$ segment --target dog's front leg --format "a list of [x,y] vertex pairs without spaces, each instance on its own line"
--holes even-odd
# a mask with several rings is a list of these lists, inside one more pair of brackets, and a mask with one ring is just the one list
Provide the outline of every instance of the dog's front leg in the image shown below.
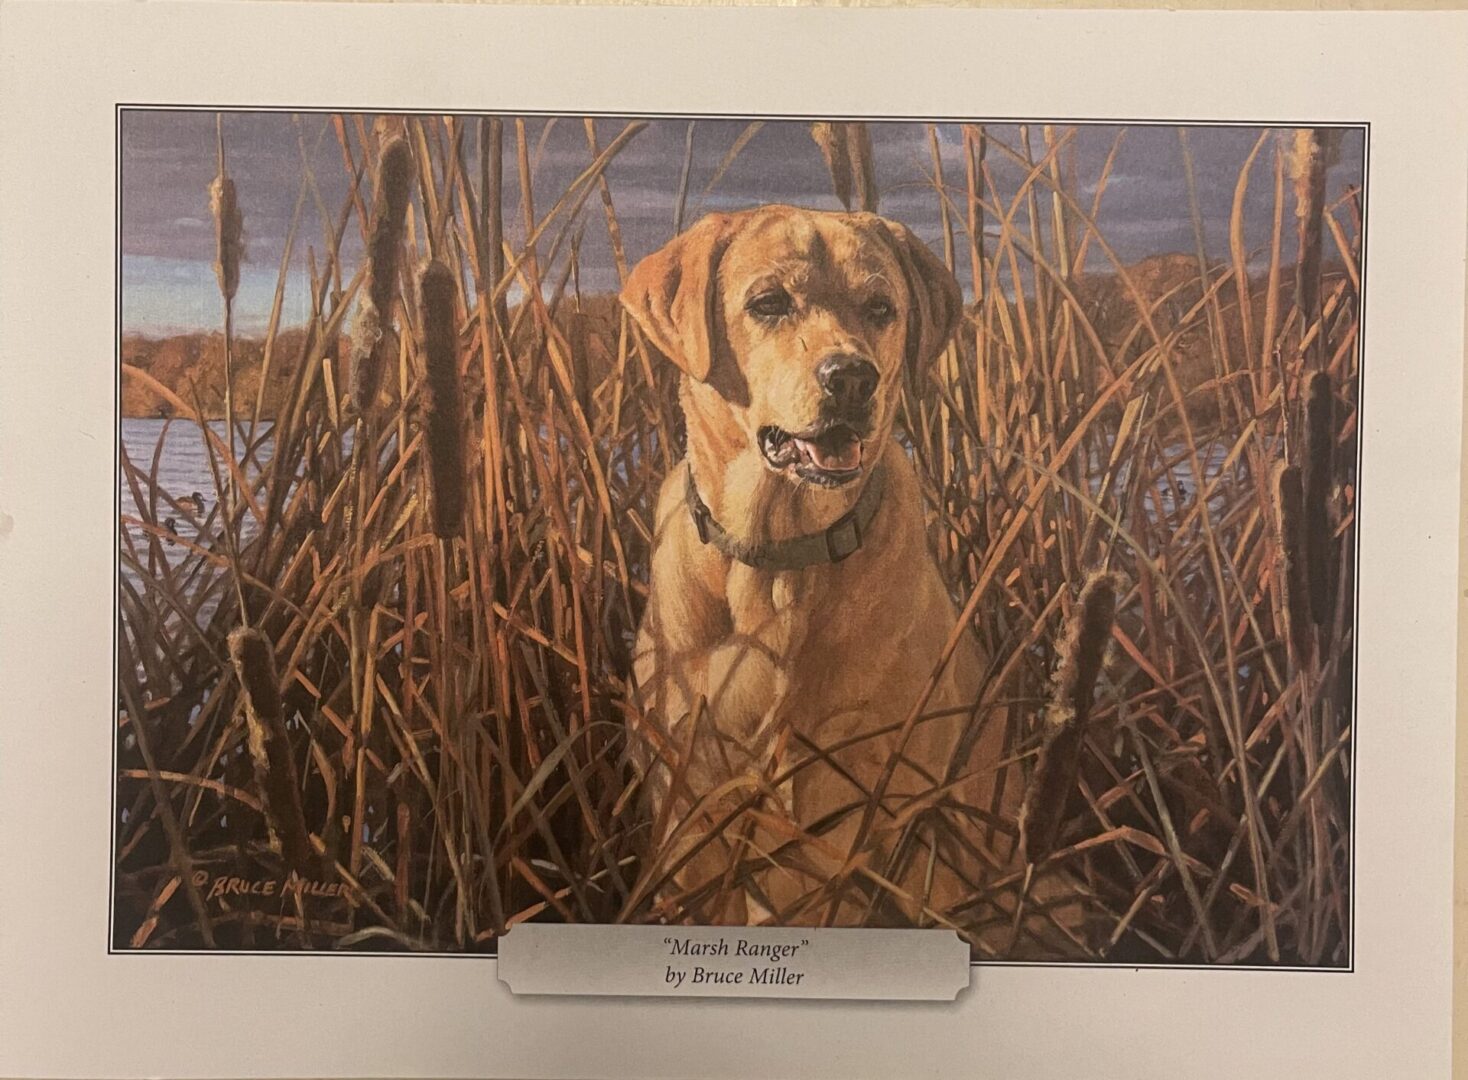
[[[808,625],[808,605],[802,600],[810,586],[809,572],[771,574],[737,565],[729,574],[728,595],[734,633],[710,653],[708,666],[709,708],[725,746],[740,758],[732,768],[757,778],[764,795],[756,806],[762,814],[789,819],[793,812],[793,778],[783,776],[790,730],[785,708],[791,686],[791,666],[804,641]],[[750,922],[766,921],[771,914],[769,903],[777,912],[799,891],[790,872],[777,867],[758,875],[758,889],[744,898]],[[781,842],[780,830],[773,831],[749,817],[735,826],[736,863],[750,856],[769,855]]]
[[736,739],[758,758],[767,758],[778,732],[779,707],[790,687],[790,663],[804,639],[807,623],[807,608],[801,601],[803,578],[809,571],[773,574],[736,564],[729,572],[727,593],[733,633],[710,652],[708,663],[709,710],[721,732]]

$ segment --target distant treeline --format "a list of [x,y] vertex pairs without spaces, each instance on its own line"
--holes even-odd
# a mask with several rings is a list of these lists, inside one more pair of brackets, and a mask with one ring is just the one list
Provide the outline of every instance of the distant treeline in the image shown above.
[[[1127,268],[1135,288],[1146,300],[1152,319],[1164,333],[1173,333],[1179,380],[1187,391],[1207,390],[1215,375],[1196,256],[1169,253],[1144,259]],[[121,363],[140,369],[208,417],[218,419],[224,416],[225,376],[223,334],[204,331],[157,338],[135,333],[123,336]],[[1073,286],[1098,334],[1108,348],[1124,350],[1127,337],[1135,337],[1138,313],[1136,300],[1115,273],[1087,274]],[[565,328],[591,348],[576,352],[575,361],[586,355],[593,366],[616,363],[619,320],[614,297],[598,295],[563,299],[556,315]],[[290,328],[278,333],[260,401],[260,416],[270,418],[289,391],[306,343],[304,328]],[[262,339],[235,338],[235,395],[245,414],[253,411],[260,389],[265,357]],[[178,410],[144,380],[122,379],[122,416],[131,418],[173,416]],[[335,351],[334,372],[337,387],[344,390],[348,375],[346,338]],[[483,388],[481,372],[466,371],[466,398],[477,405]],[[1218,301],[1229,308],[1237,305],[1235,291],[1229,283],[1220,290]],[[382,391],[385,398],[396,399],[397,379],[388,378]],[[1249,368],[1233,341],[1234,368]],[[1289,302],[1292,280],[1282,281],[1285,303]],[[1326,276],[1339,276],[1339,267],[1327,267]],[[1262,287],[1262,281],[1254,281],[1252,292]]]

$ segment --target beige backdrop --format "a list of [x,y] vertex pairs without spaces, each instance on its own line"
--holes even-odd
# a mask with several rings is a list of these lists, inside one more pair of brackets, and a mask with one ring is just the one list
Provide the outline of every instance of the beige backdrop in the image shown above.
[[[1459,558],[1464,250],[1468,250],[1468,19],[1439,16],[1258,20],[1182,16],[998,14],[973,23],[952,12],[913,15],[789,13],[776,26],[715,14],[695,26],[670,11],[585,13],[596,25],[541,13],[393,9],[142,4],[39,6],[0,3],[0,379],[0,669],[6,682],[0,760],[0,1074],[22,1075],[688,1075],[907,1075],[914,1070],[1010,1078],[1142,1076],[1436,1077],[1448,1065],[1448,993],[1466,965],[1451,963],[1450,911],[1465,926],[1463,858],[1451,907],[1455,626],[1468,629],[1468,564]],[[112,387],[106,376],[112,341],[112,101],[451,105],[592,108],[599,94],[624,109],[782,111],[1129,115],[1165,104],[1168,113],[1373,120],[1365,420],[1367,516],[1362,519],[1362,654],[1357,972],[1348,975],[980,969],[976,990],[951,1008],[918,1006],[545,1004],[509,1000],[484,962],[372,958],[104,957],[107,870],[109,663]],[[554,65],[494,44],[532,31],[560,48]],[[877,42],[894,80],[874,79],[863,61]],[[1290,54],[1287,39],[1298,31],[1320,49]],[[983,37],[982,64],[963,50],[964,34]],[[1268,79],[1236,80],[1241,57]]]

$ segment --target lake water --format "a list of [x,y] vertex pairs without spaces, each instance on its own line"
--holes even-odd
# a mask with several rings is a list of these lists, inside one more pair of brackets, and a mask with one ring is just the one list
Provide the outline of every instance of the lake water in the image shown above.
[[[219,499],[202,431],[190,420],[123,419],[121,429],[123,451],[135,470],[142,508],[124,471],[118,476],[123,535],[121,575],[141,593],[146,579],[157,576],[165,566],[172,569],[198,564],[200,557],[187,543],[209,550],[218,542]],[[1217,443],[1202,448],[1204,475],[1215,476],[1221,467],[1228,448]],[[1174,479],[1181,484],[1182,507],[1189,506],[1196,490],[1185,458],[1173,469]],[[140,520],[169,524],[180,541],[152,543],[150,533],[135,523]],[[1125,492],[1128,470],[1123,466],[1108,502],[1113,509],[1128,506]],[[1175,513],[1171,489],[1161,486],[1162,515]],[[254,536],[255,524],[249,513],[242,516],[242,540],[248,541]],[[1209,505],[1214,514],[1221,513],[1226,496],[1217,489]],[[216,421],[208,425],[223,444],[227,442],[226,424]],[[270,460],[271,444],[267,438],[257,452],[262,465]],[[212,598],[200,606],[200,618],[208,618],[217,601]],[[196,586],[206,586],[217,577],[212,573],[199,574]],[[1150,493],[1146,497],[1149,515],[1159,513]],[[156,491],[148,482],[157,455]],[[202,497],[202,508],[186,500],[196,493]],[[239,448],[244,446],[243,433],[236,439]],[[125,556],[130,552],[138,565]],[[168,502],[171,495],[180,505]]]
[[[145,577],[156,576],[164,564],[173,569],[197,562],[200,557],[188,544],[209,550],[218,540],[219,499],[203,433],[194,421],[126,418],[121,423],[122,451],[133,469],[121,468],[118,475],[122,536],[121,574],[134,586],[141,589]],[[181,542],[165,539],[154,546],[151,533],[136,522],[149,521],[171,529]],[[223,445],[228,443],[227,427],[217,420],[208,425]],[[249,515],[242,516],[242,540],[250,540],[256,528]],[[271,446],[268,440],[259,447],[258,457],[262,466],[270,460]],[[243,432],[236,439],[237,447],[244,448]],[[156,454],[156,486],[151,482]],[[128,554],[134,555],[144,572],[128,558]],[[200,613],[206,617],[213,607],[211,603]],[[252,465],[251,476],[259,473]]]

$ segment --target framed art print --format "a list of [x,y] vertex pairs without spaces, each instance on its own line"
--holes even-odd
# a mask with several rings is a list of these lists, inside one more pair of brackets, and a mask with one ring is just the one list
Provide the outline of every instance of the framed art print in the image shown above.
[[495,9],[424,5],[19,5],[6,8],[3,333],[4,410],[7,723],[0,737],[0,1075],[1222,1075],[1244,1065],[1302,1075],[1448,1075],[1454,621],[1468,137],[1461,17]]

